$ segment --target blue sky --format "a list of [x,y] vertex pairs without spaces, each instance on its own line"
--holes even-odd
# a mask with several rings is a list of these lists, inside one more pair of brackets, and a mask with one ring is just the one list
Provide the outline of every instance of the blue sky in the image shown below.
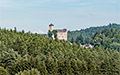
[[17,27],[18,30],[22,30],[23,29],[26,31],[28,31],[42,33],[46,33],[48,29],[49,24],[52,23],[54,24],[56,29],[61,28],[66,28],[69,30],[74,30],[87,28],[93,26],[97,26],[106,25],[110,23],[116,23],[120,24],[120,0],[0,0],[0,27],[4,28],[8,28],[8,29],[12,28]]

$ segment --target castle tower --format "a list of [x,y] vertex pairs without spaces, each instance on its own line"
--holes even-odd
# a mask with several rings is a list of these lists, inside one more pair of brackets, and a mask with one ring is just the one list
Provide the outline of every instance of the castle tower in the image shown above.
[[49,27],[50,32],[52,32],[54,28],[54,25],[52,24],[50,24]]

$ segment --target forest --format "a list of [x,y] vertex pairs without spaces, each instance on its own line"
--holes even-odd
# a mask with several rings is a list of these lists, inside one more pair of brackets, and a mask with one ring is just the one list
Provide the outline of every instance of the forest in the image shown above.
[[[20,32],[19,33],[15,27],[14,30],[10,29],[11,30],[5,29],[0,29],[0,75],[120,75],[120,54],[119,50],[120,36],[120,31],[115,29],[108,29],[100,31],[98,31],[92,36],[91,37],[90,43],[96,46],[93,48],[82,48],[79,41],[77,44],[74,41],[72,44],[68,41],[61,40],[61,41],[56,38],[55,40],[52,39],[36,33],[34,34],[30,32],[25,33],[24,29]],[[116,49],[116,50],[113,49],[117,48]]]
[[100,32],[101,31],[98,31],[92,36],[92,37],[90,41],[90,43],[94,45],[96,47],[104,47],[104,49],[106,49],[110,48],[111,49],[120,51],[120,31],[118,30],[110,29],[106,29]]
[[[72,42],[76,42],[77,44],[78,40],[82,40],[81,41],[82,44],[89,43],[90,43],[91,38],[98,30],[100,32],[106,29],[110,29],[117,30],[115,29],[120,30],[120,24],[113,23],[109,23],[109,25],[100,26],[94,27],[92,27],[84,29],[73,31],[68,31],[68,40]],[[81,38],[83,39],[78,39]]]

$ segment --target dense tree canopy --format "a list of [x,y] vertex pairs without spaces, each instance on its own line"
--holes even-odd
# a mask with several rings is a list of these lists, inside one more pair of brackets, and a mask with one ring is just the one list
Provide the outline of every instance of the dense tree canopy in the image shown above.
[[50,37],[51,38],[54,33],[54,37],[57,38],[57,31],[55,30],[54,29],[51,33],[50,29],[48,32],[48,37]]
[[[71,44],[67,41],[60,41],[57,39],[53,40],[50,38],[45,37],[41,35],[35,34],[29,33],[31,32],[25,33],[23,32],[25,31],[19,32],[16,31],[18,30],[12,30],[0,29],[0,73],[2,75],[24,75],[28,74],[44,75],[119,75],[120,73],[120,52],[115,50],[109,50],[111,49],[104,50],[104,48],[100,47],[98,47],[90,49],[86,49],[81,47],[75,43]],[[116,38],[111,38],[113,39],[112,41],[107,40],[108,44],[110,43],[110,46],[113,45],[115,45],[111,47],[119,46],[118,42],[120,42],[120,41],[115,39],[120,37],[119,32],[119,31],[117,31],[113,30],[115,34],[110,34],[106,36],[107,32],[106,30],[104,35],[102,35],[96,34],[93,38],[93,40],[96,39],[100,39],[101,36],[103,37],[101,38],[108,39],[106,38],[111,37],[115,36]],[[100,37],[97,38],[97,36],[100,36]],[[111,44],[111,42],[112,42],[114,43]],[[109,31],[113,32],[110,30]]]
[[75,42],[79,36],[82,36],[83,37],[83,41],[81,43],[85,44],[83,43],[89,43],[91,37],[99,30],[100,32],[105,29],[110,29],[117,30],[115,29],[120,30],[120,24],[113,23],[111,24],[110,22],[110,24],[106,26],[92,27],[84,29],[73,31],[68,31],[68,40],[71,41],[73,37],[74,41]]
[[105,48],[106,50],[108,48],[120,51],[120,31],[118,30],[110,29],[106,29],[100,32],[98,30],[94,35],[91,40],[91,44],[93,44],[96,48],[96,46],[100,47],[101,46]]

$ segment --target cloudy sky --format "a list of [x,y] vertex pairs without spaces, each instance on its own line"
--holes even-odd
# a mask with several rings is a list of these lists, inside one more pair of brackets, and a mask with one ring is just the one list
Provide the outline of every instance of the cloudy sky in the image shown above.
[[22,30],[23,29],[26,31],[28,31],[42,33],[46,33],[48,29],[49,24],[52,23],[54,24],[56,29],[59,28],[66,28],[69,30],[73,30],[87,28],[93,26],[97,26],[106,25],[110,23],[116,23],[120,24],[120,0],[0,0],[0,27],[4,28],[8,28],[8,29],[12,28],[17,27],[18,30]]

